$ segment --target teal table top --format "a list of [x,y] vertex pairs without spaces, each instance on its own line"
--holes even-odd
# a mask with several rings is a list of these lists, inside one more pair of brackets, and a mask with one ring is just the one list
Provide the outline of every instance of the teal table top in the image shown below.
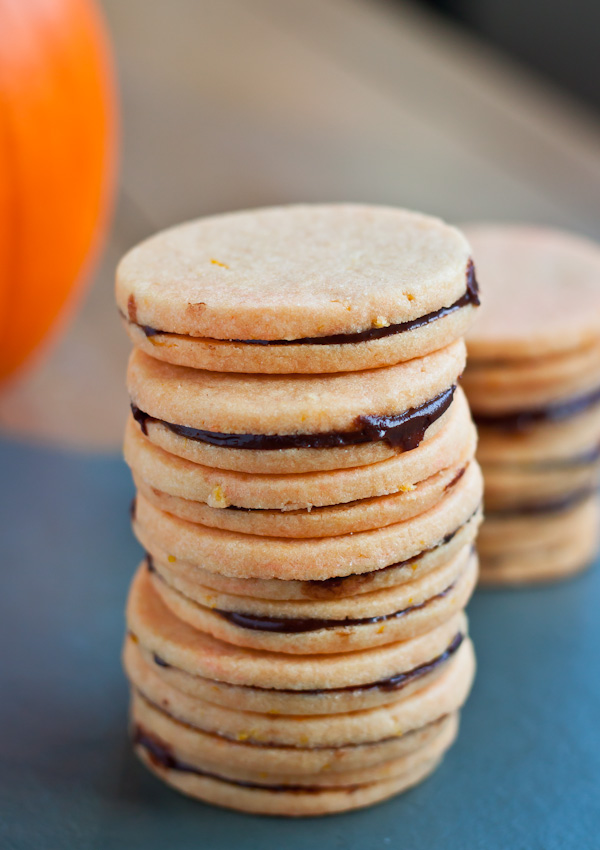
[[127,469],[119,458],[95,457],[0,441],[0,534],[3,570],[0,618],[3,651],[0,656],[0,846],[9,850],[165,850],[262,850],[266,848],[364,850],[379,848],[448,850],[585,850],[600,847],[600,568],[565,583],[536,589],[478,592],[470,606],[471,628],[478,656],[479,671],[473,693],[465,709],[459,739],[439,770],[425,783],[405,795],[371,809],[327,818],[296,821],[247,816],[190,801],[165,787],[146,772],[132,756],[127,739],[127,686],[119,664],[126,590],[141,553],[130,532],[128,509],[133,490]]

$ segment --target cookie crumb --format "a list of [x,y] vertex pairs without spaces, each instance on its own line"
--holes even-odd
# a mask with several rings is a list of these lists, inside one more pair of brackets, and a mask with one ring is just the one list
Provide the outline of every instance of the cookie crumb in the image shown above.
[[210,507],[217,508],[227,508],[230,504],[230,503],[224,491],[220,485],[216,485],[207,498],[207,503]]
[[398,492],[410,492],[415,490],[416,486],[413,484],[408,483],[410,484],[404,484],[400,486]]
[[382,316],[378,316],[373,320],[372,325],[373,328],[381,328],[389,326],[389,322]]

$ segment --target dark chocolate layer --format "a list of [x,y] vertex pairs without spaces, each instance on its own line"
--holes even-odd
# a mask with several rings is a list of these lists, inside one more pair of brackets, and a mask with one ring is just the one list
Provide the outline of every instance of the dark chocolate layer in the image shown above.
[[[476,306],[480,304],[478,284],[475,275],[473,261],[469,260],[466,271],[466,290],[463,296],[451,305],[412,320],[379,328],[370,328],[361,332],[300,338],[288,340],[237,339],[217,340],[225,342],[261,346],[320,345],[334,345],[358,343],[382,338],[417,329],[469,305]],[[179,335],[166,331],[162,331],[146,325],[138,325],[148,338],[161,334],[167,335]]]
[[265,617],[218,609],[211,609],[217,614],[237,627],[253,630],[284,634],[296,634],[341,627],[370,625],[398,619],[413,611],[425,608],[430,604],[446,596],[453,589],[454,583],[437,595],[417,605],[412,605],[399,611],[389,614],[363,618],[330,619],[312,618],[287,618]]
[[551,404],[508,413],[492,414],[475,413],[474,418],[477,425],[508,431],[526,431],[538,424],[555,422],[559,422],[584,412],[600,403],[600,387],[583,395]]
[[329,448],[383,441],[394,447],[407,451],[417,447],[422,440],[428,428],[449,409],[456,386],[452,386],[427,402],[397,415],[385,416],[368,415],[356,417],[356,430],[344,432],[326,432],[311,434],[264,435],[258,434],[238,434],[208,431],[171,423],[152,417],[134,404],[131,405],[133,417],[138,422],[143,433],[147,434],[147,422],[156,422],[165,426],[175,433],[186,438],[220,447],[256,450],[275,450],[293,448]]

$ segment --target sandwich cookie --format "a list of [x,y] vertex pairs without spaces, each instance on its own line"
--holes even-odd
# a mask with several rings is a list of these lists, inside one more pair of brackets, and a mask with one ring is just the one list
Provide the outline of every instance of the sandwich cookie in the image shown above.
[[467,697],[474,673],[474,661],[470,640],[466,638],[437,679],[406,697],[374,708],[331,715],[277,715],[246,711],[215,704],[184,693],[170,686],[156,673],[156,669],[149,665],[129,668],[133,687],[148,701],[181,722],[208,733],[256,747],[268,746],[298,748],[330,748],[379,742],[402,735],[427,725],[458,709]]
[[[268,652],[226,643],[194,628],[174,615],[157,593],[147,571],[138,571],[132,584],[127,609],[127,623],[131,639],[146,659],[151,655],[154,661],[154,673],[170,684],[192,696],[202,696],[204,691],[196,691],[197,684],[181,687],[181,677],[173,679],[172,670],[194,677],[241,687],[240,700],[230,707],[252,710],[257,698],[248,689],[276,691],[275,697],[285,704],[284,695],[291,692],[314,706],[306,714],[333,713],[313,710],[325,700],[331,705],[344,704],[344,696],[338,692],[347,688],[356,689],[351,701],[358,706],[364,699],[368,705],[397,701],[404,682],[395,680],[400,674],[409,674],[443,656],[446,661],[455,654],[450,647],[457,649],[466,635],[466,620],[463,612],[459,612],[435,629],[409,640],[347,653],[321,654],[303,656]],[[228,705],[224,696],[215,691],[208,701]],[[374,691],[380,691],[383,699],[372,702],[371,697]]]
[[549,547],[560,544],[565,538],[575,537],[582,532],[587,525],[592,524],[597,514],[596,504],[597,498],[596,494],[583,493],[570,496],[557,502],[548,502],[544,504],[492,512],[487,517],[479,536],[478,547],[482,555],[495,554],[507,549],[512,550],[531,551],[538,546]]
[[192,501],[205,503],[212,508],[244,508],[258,510],[294,511],[351,502],[395,493],[410,492],[416,484],[449,467],[458,465],[475,450],[475,433],[464,394],[458,387],[445,423],[434,436],[421,442],[416,448],[396,454],[387,460],[355,468],[302,473],[272,474],[266,472],[255,474],[219,469],[198,464],[164,451],[144,436],[131,417],[126,428],[124,452],[126,459],[138,482],[142,482],[146,493],[150,490]]
[[566,576],[579,572],[593,561],[599,545],[600,508],[596,499],[586,505],[586,517],[579,517],[578,527],[574,523],[568,536],[563,536],[558,543],[543,543],[535,548],[513,548],[482,555],[482,563],[481,582],[488,585],[517,584],[558,580]]
[[482,512],[479,505],[474,513],[456,528],[446,534],[429,547],[402,561],[370,572],[326,579],[301,581],[272,579],[237,578],[206,570],[200,566],[176,557],[155,546],[152,555],[147,552],[146,561],[149,569],[175,574],[182,579],[194,583],[198,583],[211,590],[238,596],[277,600],[330,600],[351,598],[385,588],[395,587],[417,579],[449,561],[463,548],[473,546],[482,518]]
[[[130,357],[127,381],[134,416],[144,434],[163,449],[209,466],[255,471],[244,459],[260,458],[262,472],[297,472],[338,467],[338,455],[343,451],[342,466],[357,466],[386,459],[401,451],[413,449],[439,429],[453,401],[456,384],[465,366],[465,348],[462,339],[445,348],[420,358],[383,369],[324,376],[297,375],[275,376],[217,373],[176,366],[153,359],[137,349]],[[194,457],[188,457],[187,448],[191,442],[196,446]]]
[[141,760],[163,779],[185,793],[217,804],[263,814],[303,815],[326,814],[368,804],[406,787],[437,764],[456,736],[458,722],[453,714],[430,726],[427,737],[417,748],[413,741],[409,752],[374,766],[347,771],[339,770],[312,774],[270,773],[264,769],[252,770],[233,769],[225,762],[209,762],[195,756],[198,733],[162,714],[137,697],[132,707],[134,745]]
[[215,594],[200,586],[178,580],[176,576],[153,572],[152,579],[156,592],[177,617],[218,638],[238,645],[296,654],[349,651],[410,638],[433,628],[466,606],[477,580],[477,558],[468,548],[447,564],[412,583],[362,596],[356,604],[328,601],[310,603],[278,602]]
[[409,696],[432,682],[441,674],[464,640],[467,630],[461,626],[448,643],[447,637],[448,627],[435,630],[436,641],[440,644],[437,654],[431,657],[431,646],[422,645],[425,660],[408,670],[400,671],[393,676],[363,685],[352,685],[335,688],[276,689],[272,688],[234,685],[190,674],[167,663],[159,656],[140,647],[137,637],[130,633],[124,649],[123,660],[126,671],[151,666],[170,685],[194,697],[198,697],[214,704],[235,708],[242,706],[247,710],[273,715],[288,714],[293,715],[330,714],[365,709],[387,704]]
[[339,204],[271,208],[217,216],[188,223],[156,235],[129,252],[117,269],[116,297],[126,329],[135,345],[154,358],[203,370],[250,373],[320,373],[355,371],[390,365],[427,354],[464,336],[480,301],[468,244],[462,233],[437,219],[404,210],[363,205]]
[[238,771],[265,771],[276,776],[337,776],[354,770],[369,769],[416,752],[439,736],[454,736],[458,726],[458,716],[456,712],[444,716],[430,724],[401,736],[395,736],[378,742],[338,747],[282,747],[266,745],[260,747],[243,741],[232,741],[222,736],[211,734],[180,722],[159,707],[152,704],[137,692],[132,691],[132,711],[135,735],[138,726],[167,745],[188,753],[188,758],[213,764],[226,764]]

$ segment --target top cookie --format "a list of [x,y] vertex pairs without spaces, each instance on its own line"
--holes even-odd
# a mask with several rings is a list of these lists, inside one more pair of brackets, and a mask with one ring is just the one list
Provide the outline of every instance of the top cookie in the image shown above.
[[218,371],[282,373],[346,371],[387,365],[416,357],[445,346],[466,333],[478,300],[468,243],[460,232],[437,219],[393,208],[341,204],[290,206],[227,214],[191,222],[156,235],[129,252],[119,265],[116,285],[117,301],[133,342],[152,356],[174,363]]
[[510,360],[556,354],[581,348],[600,340],[600,246],[590,241],[558,230],[529,226],[482,225],[465,227],[485,292],[485,299],[477,321],[467,337],[469,356],[473,359],[491,359]]

